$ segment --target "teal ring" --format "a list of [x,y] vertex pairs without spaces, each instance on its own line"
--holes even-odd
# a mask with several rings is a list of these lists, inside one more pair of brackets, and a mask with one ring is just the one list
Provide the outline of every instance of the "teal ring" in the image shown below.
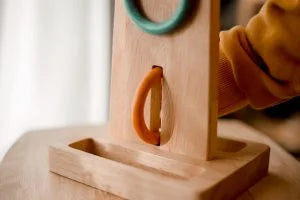
[[151,34],[162,34],[167,33],[172,31],[180,25],[184,19],[186,15],[189,8],[189,1],[191,0],[180,0],[179,5],[176,10],[174,14],[168,19],[167,20],[160,23],[156,23],[149,20],[142,15],[141,14],[137,7],[135,3],[135,0],[124,0],[125,6],[127,13],[133,22],[140,28],[144,31]]

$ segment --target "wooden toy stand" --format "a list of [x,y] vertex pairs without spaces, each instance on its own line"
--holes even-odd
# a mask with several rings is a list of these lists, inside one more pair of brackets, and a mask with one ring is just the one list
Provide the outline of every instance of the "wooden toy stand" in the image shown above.
[[[219,0],[213,0],[189,1],[192,5],[185,23],[171,33],[160,35],[155,35],[144,32],[133,23],[126,13],[123,0],[116,0],[115,7],[113,49],[111,79],[110,118],[109,129],[91,138],[74,139],[49,146],[49,159],[50,171],[91,186],[114,194],[127,199],[220,199],[224,200],[233,198],[250,187],[267,173],[269,159],[269,149],[266,145],[242,141],[236,141],[217,137],[217,118],[216,67],[218,63]],[[160,87],[153,85],[150,98],[146,101],[145,114],[146,121],[150,121],[149,129],[160,131],[160,146],[148,144],[139,139],[132,125],[132,103],[140,83],[153,65],[162,66],[163,76]],[[173,0],[139,0],[140,8],[147,17],[154,21],[160,21],[171,16],[178,4]]]

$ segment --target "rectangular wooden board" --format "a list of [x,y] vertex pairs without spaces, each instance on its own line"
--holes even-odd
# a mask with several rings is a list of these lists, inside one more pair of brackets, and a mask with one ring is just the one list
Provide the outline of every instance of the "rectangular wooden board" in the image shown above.
[[229,140],[220,140],[219,147],[217,154],[217,159],[210,161],[204,161],[187,158],[187,157],[164,151],[148,146],[136,144],[119,143],[106,138],[82,138],[84,139],[71,140],[50,146],[49,151],[49,167],[51,171],[77,181],[88,185],[111,193],[127,199],[138,200],[167,199],[180,200],[184,199],[188,200],[192,199],[205,200],[211,199],[218,200],[228,200],[236,197],[268,173],[269,148],[265,145],[248,142],[237,142]]
[[[127,15],[122,1],[115,1],[115,10],[111,82],[110,115],[110,133],[119,139],[140,142],[132,127],[131,116],[132,101],[138,84],[153,65],[162,66],[164,75],[161,120],[161,149],[205,160],[212,158],[216,149],[216,126],[217,114],[216,83],[216,67],[218,60],[219,7],[219,0],[202,1],[191,0],[192,8],[186,23],[174,32],[164,35],[152,35],[144,32],[131,22]],[[176,8],[178,1],[170,0],[140,0],[145,13],[151,20],[158,21],[168,18]]]

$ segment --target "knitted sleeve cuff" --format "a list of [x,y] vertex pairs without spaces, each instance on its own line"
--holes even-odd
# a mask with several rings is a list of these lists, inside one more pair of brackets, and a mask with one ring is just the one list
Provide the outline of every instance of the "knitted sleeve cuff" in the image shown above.
[[237,85],[234,77],[232,67],[231,69],[231,64],[228,59],[225,55],[221,48],[220,50],[219,64],[218,67],[217,71],[218,89],[218,110],[219,116],[221,116],[237,110],[247,105],[247,100],[244,94]]

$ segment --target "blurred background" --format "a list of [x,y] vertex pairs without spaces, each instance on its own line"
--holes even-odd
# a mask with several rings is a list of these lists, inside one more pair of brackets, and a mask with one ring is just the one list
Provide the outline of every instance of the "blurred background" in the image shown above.
[[[0,162],[10,146],[25,132],[34,129],[39,129],[86,124],[97,124],[106,122],[108,115],[111,48],[113,13],[114,0],[0,0],[0,134]],[[242,110],[225,117],[240,119],[260,130],[271,137],[295,156],[299,156],[300,150],[300,101],[298,97],[288,102],[262,111],[255,111],[250,108],[246,108]],[[265,0],[222,0],[221,23],[221,29],[225,30],[237,25],[246,25],[249,19],[258,12]]]
[[8,149],[24,132],[34,129],[41,129],[53,127],[100,123],[107,121],[108,107],[108,96],[112,29],[113,1],[109,0],[0,0],[0,134],[0,161]]

